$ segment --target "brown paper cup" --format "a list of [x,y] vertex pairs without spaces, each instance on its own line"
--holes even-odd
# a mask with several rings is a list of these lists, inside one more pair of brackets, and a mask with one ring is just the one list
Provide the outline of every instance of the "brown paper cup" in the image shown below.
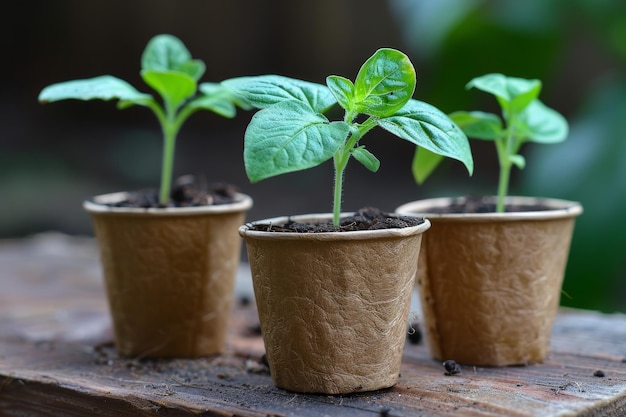
[[252,205],[252,198],[241,193],[234,204],[184,208],[138,209],[132,208],[113,208],[99,203],[114,201],[123,198],[124,192],[99,196],[84,203],[84,208],[90,213],[99,246],[109,304],[112,317],[116,348],[122,355],[137,357],[197,357],[222,352],[225,344],[226,328],[231,310],[234,281],[240,258],[241,241],[236,230],[245,220],[245,213]]
[[[410,228],[352,232],[318,233],[255,232],[243,225],[239,230],[246,243],[267,357],[275,386],[291,391],[333,394],[375,390],[392,386],[397,382],[406,335],[410,303],[422,233],[430,226],[426,223]],[[290,220],[311,222],[330,219],[325,215],[292,216]],[[281,224],[287,222],[287,217],[265,220],[261,223]]]
[[419,261],[420,266],[416,281],[419,289],[427,337],[433,357],[440,360],[451,359],[465,365],[498,366],[526,364],[543,361],[547,353],[553,324],[559,305],[562,284],[574,226],[574,217],[583,212],[580,204],[563,200],[508,197],[507,204],[544,204],[551,210],[514,213],[440,214],[429,212],[435,207],[448,205],[452,200],[444,198],[415,201],[399,207],[396,212],[423,215],[432,222],[431,230],[425,235]]

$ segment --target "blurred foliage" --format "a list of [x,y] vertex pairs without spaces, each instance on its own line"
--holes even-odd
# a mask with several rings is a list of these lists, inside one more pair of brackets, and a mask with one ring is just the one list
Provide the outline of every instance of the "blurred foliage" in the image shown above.
[[[390,5],[413,52],[421,61],[418,66],[429,78],[423,87],[418,84],[418,94],[449,112],[460,109],[482,109],[497,105],[465,90],[464,86],[473,77],[491,72],[500,72],[512,76],[542,79],[544,87],[541,97],[545,103],[566,115],[571,127],[569,139],[558,145],[529,145],[522,151],[527,161],[526,169],[517,173],[511,194],[539,195],[581,201],[585,211],[577,221],[564,287],[562,305],[607,311],[626,310],[626,225],[619,216],[626,211],[626,54],[626,3],[622,0],[444,0],[431,1],[390,0]],[[479,193],[485,190],[483,183],[466,193]],[[479,178],[481,169],[480,154],[476,169]]]
[[[66,103],[50,107],[37,104],[36,95],[45,84],[108,72],[140,84],[136,66],[128,66],[155,33],[174,33],[209,62],[207,79],[221,79],[244,74],[279,73],[322,83],[324,73],[348,74],[378,47],[395,47],[409,54],[417,70],[418,82],[415,96],[448,112],[477,109],[497,112],[497,103],[487,95],[465,90],[465,83],[477,76],[491,72],[543,80],[542,102],[568,117],[572,135],[558,145],[527,145],[522,151],[528,167],[512,172],[511,194],[554,196],[581,201],[586,211],[578,218],[564,287],[563,304],[606,311],[626,310],[626,227],[617,216],[626,210],[626,142],[626,0],[358,0],[309,2],[305,18],[300,4],[291,0],[207,2],[175,2],[82,0],[37,1],[13,3],[11,17],[0,28],[0,43],[13,64],[3,66],[0,106],[0,237],[19,236],[44,230],[85,233],[91,230],[89,219],[79,206],[85,196],[117,190],[153,186],[150,180],[159,169],[159,132],[148,112],[120,112],[110,103]],[[333,181],[327,167],[247,187],[241,156],[241,133],[250,116],[229,120],[198,117],[191,120],[177,149],[181,174],[192,173],[240,185],[256,199],[250,218],[323,210],[329,205],[328,185]],[[387,142],[383,131],[367,144],[382,161],[380,172],[373,176],[356,164],[347,175],[350,184],[344,197],[346,208],[372,204],[391,210],[409,199],[440,195],[496,193],[497,159],[492,144],[472,141],[476,167],[473,177],[468,177],[461,164],[448,161],[422,186],[414,185],[410,171],[412,148],[397,141]]]
[[584,107],[572,120],[571,133],[567,141],[557,147],[545,149],[532,148],[528,173],[524,176],[523,188],[528,193],[552,196],[581,201],[585,211],[577,221],[564,290],[566,294],[562,304],[610,311],[625,308],[626,246],[626,224],[621,217],[626,210],[626,136],[626,78],[608,79],[587,97]]

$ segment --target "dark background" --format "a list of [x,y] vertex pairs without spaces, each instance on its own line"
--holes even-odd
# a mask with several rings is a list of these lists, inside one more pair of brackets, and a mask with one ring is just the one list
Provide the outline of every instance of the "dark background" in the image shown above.
[[[626,210],[626,4],[620,0],[329,0],[310,2],[291,0],[257,1],[73,0],[15,2],[0,18],[2,52],[0,110],[0,238],[20,237],[48,231],[92,235],[89,218],[80,206],[83,199],[94,194],[158,186],[161,157],[161,135],[153,114],[143,107],[118,111],[114,103],[70,101],[44,105],[37,103],[38,92],[47,85],[59,81],[110,74],[127,80],[141,91],[151,92],[139,78],[140,55],[149,39],[159,33],[171,33],[182,39],[194,57],[204,60],[208,68],[201,81],[217,81],[235,76],[274,73],[322,83],[329,73],[354,78],[362,62],[380,47],[395,47],[409,55],[419,75],[415,97],[450,112],[460,109],[498,111],[491,97],[463,87],[471,78],[490,72],[543,80],[542,100],[569,118],[571,133],[567,141],[557,145],[527,145],[522,152],[528,161],[525,171],[513,171],[511,194],[557,197],[581,201],[586,210],[577,223],[564,289],[563,304],[607,311],[626,310],[626,227],[620,215]],[[332,203],[332,161],[313,169],[250,184],[244,173],[242,159],[243,132],[252,113],[241,112],[231,121],[206,112],[193,115],[179,134],[174,174],[191,174],[235,184],[256,200],[248,218],[252,220],[279,215],[330,211]],[[497,176],[495,151],[491,143],[471,141],[476,167],[471,179],[459,162],[447,161],[424,186],[415,185],[410,170],[413,146],[378,129],[369,133],[363,141],[381,161],[380,171],[374,175],[353,161],[346,171],[343,206],[347,212],[369,204],[388,211],[409,200],[437,196],[496,193]]]

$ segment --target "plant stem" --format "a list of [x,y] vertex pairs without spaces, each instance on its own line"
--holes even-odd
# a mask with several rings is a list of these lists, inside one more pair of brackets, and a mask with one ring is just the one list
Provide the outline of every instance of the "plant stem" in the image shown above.
[[334,183],[333,212],[333,226],[339,226],[340,222],[342,195],[342,189],[345,170],[350,157],[350,151],[355,142],[353,141],[355,135],[359,138],[358,129],[353,129],[349,135],[346,141],[336,152],[333,157],[335,174]]
[[[333,210],[333,226],[339,226],[341,210],[342,188],[345,167],[348,164],[343,163],[338,160],[340,158],[335,158],[335,172],[334,187]],[[341,169],[340,165],[344,165]]]
[[335,175],[334,188],[333,211],[333,224],[338,227],[340,223],[342,191],[344,172],[350,159],[351,151],[363,135],[377,125],[374,119],[370,117],[361,125],[349,122],[356,116],[348,112],[343,120],[351,125],[351,129],[345,143],[336,152],[333,158],[334,162]]
[[342,197],[342,188],[344,176],[344,173],[350,158],[350,151],[353,145],[353,141],[349,140],[343,146],[338,149],[333,158],[335,171],[334,191],[333,208],[333,223],[335,226],[339,226],[340,220]]
[[504,199],[507,194],[510,175],[511,166],[512,164],[510,162],[506,164],[501,164],[500,171],[498,190],[498,194],[496,208],[496,212],[500,213],[504,212]]
[[165,112],[157,105],[152,108],[159,120],[162,128],[163,136],[163,154],[161,174],[161,181],[159,195],[159,204],[166,205],[170,198],[173,170],[175,150],[177,135],[183,123],[194,111],[185,107],[177,116],[177,109],[171,107],[166,101]]
[[500,140],[496,140],[496,146],[499,160],[500,170],[497,199],[496,212],[500,213],[504,212],[505,207],[504,200],[508,192],[510,177],[510,173],[512,165],[511,156],[514,152],[513,148],[515,139],[511,127],[509,127],[507,135],[504,139],[504,142]]
[[159,204],[166,205],[170,197],[175,147],[176,137],[176,130],[170,125],[163,127],[164,140],[163,147],[163,154],[161,180],[159,198]]
[[159,194],[159,204],[166,205],[170,198],[173,170],[176,140],[179,130],[187,118],[198,109],[187,107],[183,107],[177,115],[177,108],[171,108],[167,102],[165,112],[154,100],[147,104],[156,116],[160,123],[163,135],[163,149],[161,175],[161,180]]

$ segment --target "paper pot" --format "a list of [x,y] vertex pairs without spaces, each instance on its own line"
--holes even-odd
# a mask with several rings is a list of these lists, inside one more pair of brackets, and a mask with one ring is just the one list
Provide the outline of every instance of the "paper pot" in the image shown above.
[[[422,234],[430,226],[427,221],[420,225],[406,228],[369,231],[318,233],[261,232],[243,226],[238,230],[246,242],[263,337],[272,378],[277,387],[296,392],[336,394],[375,390],[392,386],[397,382],[406,336],[411,297]],[[331,219],[330,215],[289,216],[292,221],[313,223]],[[284,224],[288,217],[262,220],[258,223]]]
[[240,258],[241,240],[236,232],[245,219],[245,213],[252,205],[252,198],[239,193],[234,204],[181,208],[114,208],[100,203],[120,201],[127,193],[117,193],[98,196],[84,203],[84,209],[90,213],[99,246],[109,304],[112,318],[116,347],[121,355],[137,357],[195,357],[220,353],[224,348],[227,322],[231,311],[234,281]]
[[583,211],[579,203],[561,200],[521,197],[508,197],[506,204],[545,205],[549,210],[508,213],[450,214],[436,214],[435,208],[448,206],[455,199],[443,198],[415,201],[399,207],[396,212],[423,215],[433,223],[423,242],[416,281],[419,289],[426,335],[433,357],[440,360],[451,359],[465,365],[497,366],[527,364],[543,361],[547,353],[553,324],[559,305],[561,290],[575,219]]

